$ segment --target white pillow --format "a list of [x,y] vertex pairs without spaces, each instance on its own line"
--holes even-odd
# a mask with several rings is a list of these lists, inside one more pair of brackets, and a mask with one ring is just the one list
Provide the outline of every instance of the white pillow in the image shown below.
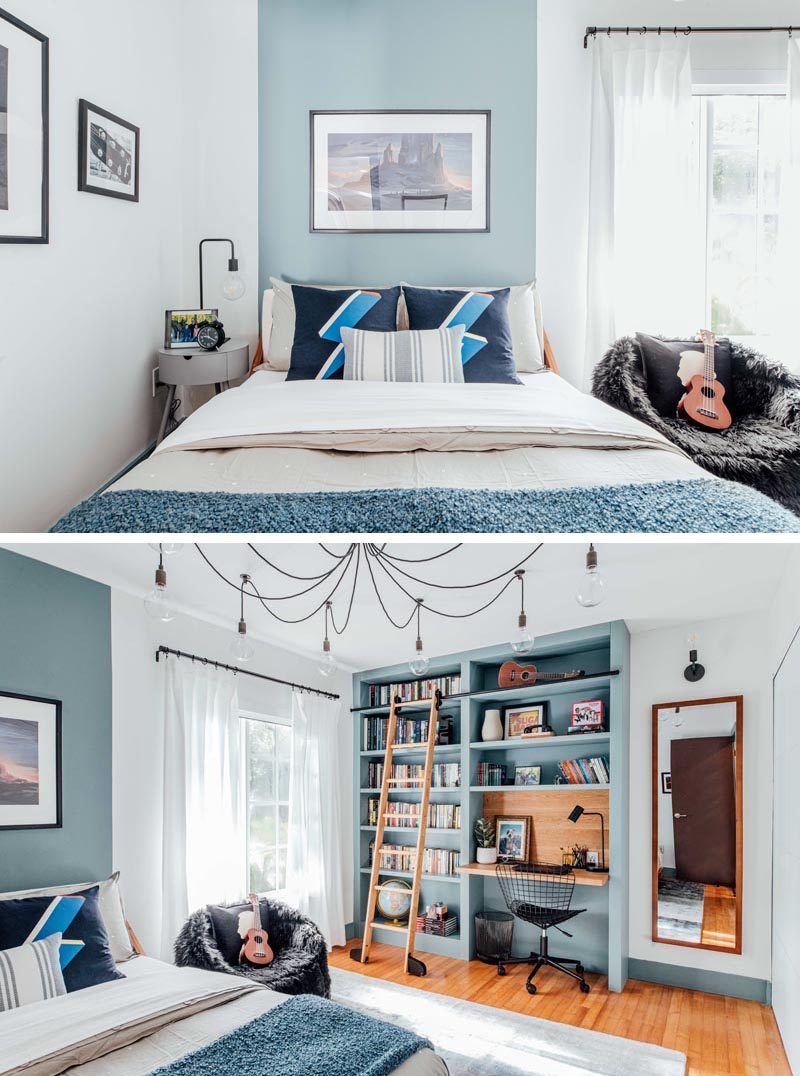
[[21,899],[38,896],[55,896],[69,894],[78,894],[97,885],[99,889],[98,898],[99,909],[108,935],[111,954],[116,963],[121,963],[135,956],[126,924],[119,879],[119,872],[115,872],[110,878],[99,882],[92,882],[35,889],[0,894],[0,900]]
[[[541,309],[534,281],[526,284],[509,286],[509,322],[512,340],[512,348],[518,372],[538,372],[544,368],[543,328],[541,318]],[[434,286],[422,285],[412,285],[429,290],[445,290],[491,292],[504,289],[496,286],[488,287],[479,286],[471,287],[438,285]],[[398,310],[398,317],[408,317],[404,302]],[[407,321],[399,327],[408,328]],[[413,286],[408,282],[401,282],[407,286]]]
[[[264,305],[264,317],[262,327],[262,339],[265,365],[272,370],[288,371],[295,332],[295,307],[291,284],[270,276],[270,282],[274,290],[271,313],[271,326],[267,326],[266,303]],[[324,290],[352,290],[363,285],[338,284],[334,285],[310,283],[299,286],[318,288]],[[401,315],[398,308],[398,320]]]
[[57,933],[38,941],[10,949],[0,951],[0,1012],[7,1011],[62,995],[67,993],[60,965],[60,948],[63,934]]
[[345,349],[344,379],[357,381],[439,383],[464,383],[463,364],[461,354],[465,326],[459,325],[451,328],[427,330],[389,332],[366,331],[345,326],[340,330]]

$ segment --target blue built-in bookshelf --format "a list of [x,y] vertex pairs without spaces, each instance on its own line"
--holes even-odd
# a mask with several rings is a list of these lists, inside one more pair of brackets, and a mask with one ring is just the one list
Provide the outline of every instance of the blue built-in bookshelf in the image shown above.
[[[539,637],[533,653],[518,661],[535,664],[541,672],[580,669],[587,674],[580,680],[538,684],[507,690],[498,689],[498,670],[504,661],[515,659],[508,643],[432,659],[427,677],[461,675],[461,698],[445,697],[439,715],[452,718],[453,744],[435,748],[435,762],[460,762],[461,780],[458,788],[431,787],[431,804],[457,804],[462,808],[460,829],[428,829],[425,847],[457,850],[462,866],[475,863],[474,822],[483,814],[504,813],[531,818],[533,859],[553,861],[553,843],[574,844],[585,819],[575,827],[565,818],[574,805],[583,802],[587,810],[602,810],[607,819],[607,856],[610,867],[608,878],[583,876],[574,893],[573,905],[587,911],[570,922],[571,940],[556,934],[552,942],[553,951],[564,956],[579,954],[587,969],[608,974],[609,989],[622,990],[627,977],[628,905],[629,635],[624,622],[618,621]],[[403,683],[413,680],[406,663],[355,673],[353,680],[353,706],[364,708],[353,714],[354,768],[355,930],[362,935],[369,891],[370,843],[375,841],[375,827],[369,825],[368,804],[380,791],[369,779],[371,764],[382,761],[384,751],[364,750],[363,717],[388,715],[388,707],[370,707],[369,685]],[[499,887],[491,872],[484,874],[466,872],[448,876],[423,875],[419,908],[442,900],[459,919],[459,932],[448,937],[417,934],[417,949],[469,961],[475,954],[474,915],[483,908],[504,909]],[[536,702],[547,702],[547,720],[557,735],[548,739],[483,741],[481,733],[485,710]],[[554,783],[560,761],[594,756],[609,758],[610,782],[580,785]],[[541,766],[540,786],[482,786],[476,781],[480,762],[505,764],[510,780],[517,765]],[[603,700],[606,732],[567,735],[574,701]],[[514,950],[522,955],[539,946],[535,929],[515,920]],[[394,828],[387,829],[383,844],[414,845],[416,829]],[[394,763],[422,763],[422,748],[411,746],[394,751]],[[419,801],[420,789],[408,788],[390,792],[390,802]],[[376,941],[403,945],[403,935],[375,926]],[[403,716],[424,716],[429,707],[404,704]],[[595,819],[598,841],[590,841],[591,826],[580,831],[584,843],[593,848],[599,844],[599,822]],[[411,877],[407,871],[385,871],[380,878]]]

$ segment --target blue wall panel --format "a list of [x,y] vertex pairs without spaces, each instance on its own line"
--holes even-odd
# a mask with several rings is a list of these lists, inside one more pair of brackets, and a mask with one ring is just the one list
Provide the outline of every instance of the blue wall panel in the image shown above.
[[[262,288],[270,275],[308,282],[385,285],[405,279],[413,283],[493,285],[531,280],[535,265],[536,110],[536,0],[404,0],[403,4],[362,0],[260,0],[260,252]],[[487,234],[389,235],[329,235],[309,233],[309,109],[492,109],[491,232]]]

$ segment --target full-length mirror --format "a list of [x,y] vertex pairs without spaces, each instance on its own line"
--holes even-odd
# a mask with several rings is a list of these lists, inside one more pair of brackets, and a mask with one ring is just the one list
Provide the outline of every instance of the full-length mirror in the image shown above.
[[652,931],[654,941],[736,953],[741,953],[742,861],[742,739],[743,705],[741,696],[658,704],[653,707],[653,895]]

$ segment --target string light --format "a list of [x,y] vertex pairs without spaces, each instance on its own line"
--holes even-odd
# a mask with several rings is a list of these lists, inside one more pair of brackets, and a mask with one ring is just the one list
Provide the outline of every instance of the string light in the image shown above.
[[255,650],[247,637],[247,626],[244,614],[244,604],[245,586],[251,583],[251,577],[245,573],[240,576],[241,581],[240,590],[240,617],[236,634],[230,648],[231,655],[238,663],[245,663],[254,657]]
[[167,592],[167,575],[164,565],[165,550],[160,546],[155,547],[159,555],[158,565],[155,572],[154,588],[145,596],[144,603],[145,610],[148,616],[155,620],[167,623],[173,620],[177,614],[168,599]]

